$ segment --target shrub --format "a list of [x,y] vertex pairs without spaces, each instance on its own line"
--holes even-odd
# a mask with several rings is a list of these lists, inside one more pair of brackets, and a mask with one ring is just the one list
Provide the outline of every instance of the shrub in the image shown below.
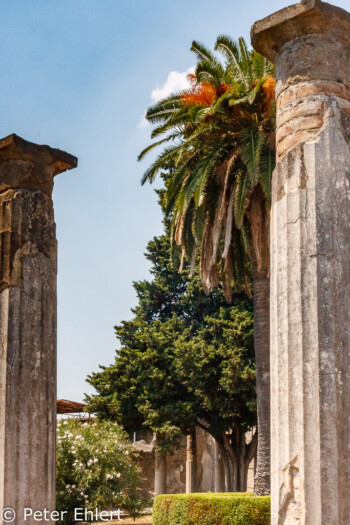
[[125,434],[117,424],[108,421],[102,422],[93,421],[89,423],[82,423],[75,419],[59,420],[57,428],[57,498],[56,507],[58,511],[67,511],[64,523],[74,523],[74,508],[82,508],[95,511],[96,507],[101,511],[110,508],[119,508],[127,510],[133,515],[137,515],[147,503],[139,495],[139,489],[141,482],[139,470],[134,461],[135,454]]
[[229,493],[216,494],[212,493],[194,494],[162,495],[156,498],[153,509],[153,525],[270,525],[271,521],[270,512],[270,496],[256,497],[250,493],[239,493],[235,494]]

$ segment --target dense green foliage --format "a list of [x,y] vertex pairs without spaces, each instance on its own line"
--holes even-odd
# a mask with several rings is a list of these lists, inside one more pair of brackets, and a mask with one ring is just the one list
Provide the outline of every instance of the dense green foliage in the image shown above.
[[57,502],[56,507],[58,511],[67,511],[64,523],[70,524],[74,523],[74,508],[89,509],[93,511],[97,508],[102,511],[110,507],[128,510],[133,515],[137,515],[147,502],[140,497],[139,490],[141,483],[139,470],[135,463],[135,453],[130,445],[124,432],[114,423],[106,421],[102,422],[93,421],[84,424],[77,420],[71,419],[58,421],[57,430]]
[[153,509],[153,525],[160,525],[270,525],[271,521],[270,514],[270,499],[268,496],[262,497],[256,497],[251,494],[232,494],[228,493],[220,494],[210,494],[195,494],[163,495],[156,498]]

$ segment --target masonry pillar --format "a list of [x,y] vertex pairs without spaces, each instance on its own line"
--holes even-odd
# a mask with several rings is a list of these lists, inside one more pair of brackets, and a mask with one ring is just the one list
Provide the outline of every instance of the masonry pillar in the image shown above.
[[167,475],[166,466],[166,454],[155,450],[155,491],[156,495],[165,494],[166,492],[166,473]]
[[191,434],[187,435],[187,446],[186,469],[186,493],[193,493],[197,491],[197,452],[196,433],[195,429]]
[[271,409],[272,431],[272,524],[348,525],[350,517],[350,204],[350,13],[321,1],[311,0],[288,7],[255,24],[252,30],[252,42],[255,49],[276,64],[277,130],[277,166],[273,176],[271,222]]
[[56,241],[52,199],[53,177],[63,171],[76,167],[78,159],[62,151],[27,142],[14,134],[0,140],[0,510],[9,506],[18,514],[12,523],[19,525],[24,524],[23,513],[24,507],[41,510],[55,508],[55,461],[56,384]]

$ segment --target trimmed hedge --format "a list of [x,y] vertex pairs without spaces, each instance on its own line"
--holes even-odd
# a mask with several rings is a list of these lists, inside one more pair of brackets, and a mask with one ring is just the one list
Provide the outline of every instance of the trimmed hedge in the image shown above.
[[270,525],[271,521],[270,508],[270,496],[256,497],[251,493],[202,493],[200,494],[189,494],[161,495],[156,497],[153,509],[153,525]]

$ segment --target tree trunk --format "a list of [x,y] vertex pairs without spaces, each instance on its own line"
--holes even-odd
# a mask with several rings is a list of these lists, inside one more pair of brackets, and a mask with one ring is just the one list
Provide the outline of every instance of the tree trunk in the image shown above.
[[254,457],[256,448],[256,436],[254,436],[252,441],[248,446],[246,443],[246,437],[244,432],[240,432],[236,430],[233,435],[222,434],[224,449],[226,454],[230,472],[230,486],[228,490],[234,492],[246,492],[247,488],[248,471],[250,463]]
[[258,446],[257,451],[257,461],[255,479],[255,494],[259,496],[270,494],[270,325],[269,305],[270,289],[270,282],[268,270],[265,268],[259,269],[256,261],[252,256],[253,276],[254,306],[254,337],[256,372],[257,410]]
[[231,485],[230,474],[229,463],[229,459],[225,449],[221,443],[220,447],[222,452],[222,458],[224,470],[224,492],[228,492],[232,491]]
[[252,276],[253,274],[254,316],[254,339],[256,370],[257,414],[258,445],[257,454],[257,462],[255,478],[255,495],[270,495],[270,472],[271,468],[270,461],[270,270],[270,215],[267,209],[266,201],[262,189],[258,186],[255,191],[247,214],[250,225]]
[[220,493],[225,492],[227,487],[225,473],[224,460],[225,451],[223,451],[221,446],[215,438],[215,492]]

